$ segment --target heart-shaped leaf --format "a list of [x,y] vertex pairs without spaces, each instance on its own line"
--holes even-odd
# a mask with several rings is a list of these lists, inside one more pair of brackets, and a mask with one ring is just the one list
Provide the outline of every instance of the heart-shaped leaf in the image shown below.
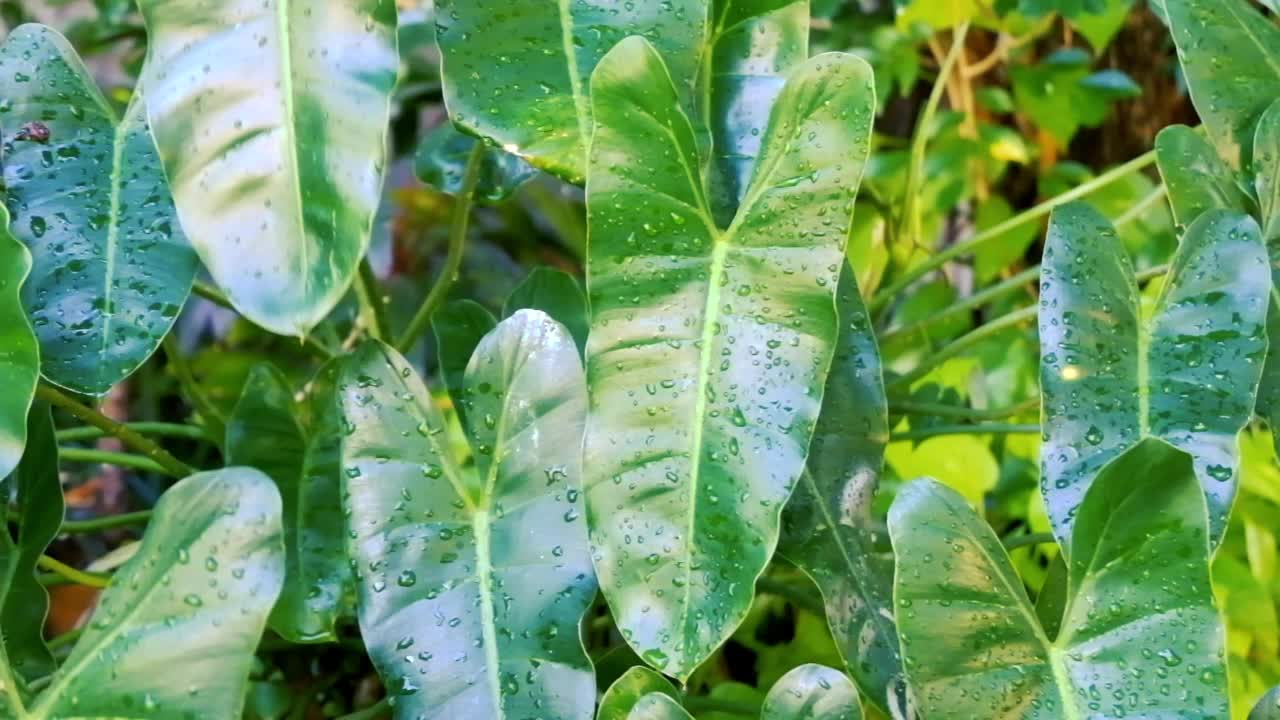
[[1251,147],[1258,118],[1280,93],[1280,30],[1246,0],[1164,0],[1166,14],[1192,100],[1220,157],[1237,170],[1249,167]]
[[239,311],[264,328],[282,334],[303,335],[329,313],[348,288],[368,244],[382,185],[391,99],[399,66],[396,44],[396,10],[394,0],[329,0],[321,5],[280,0],[223,0],[211,5],[199,0],[142,0],[138,3],[147,26],[148,54],[144,80],[149,118],[185,231],[213,277]]
[[678,92],[656,50],[641,38],[621,42],[599,65],[591,82],[595,123],[587,192],[591,240],[588,272],[593,324],[586,354],[592,407],[586,442],[587,506],[600,583],[625,637],[647,663],[683,680],[737,628],[751,603],[754,585],[776,545],[781,509],[802,472],[837,331],[834,298],[851,211],[867,152],[874,97],[870,68],[859,58],[838,54],[821,55],[795,70],[775,105],[752,184],[731,227],[716,226],[701,177],[694,127],[679,107]]
[[[415,172],[420,180],[442,192],[455,196],[462,191],[469,157],[479,140],[460,132],[449,122],[426,135],[419,146],[415,158]],[[476,194],[477,198],[493,202],[503,201],[522,184],[536,174],[536,170],[522,159],[496,148],[484,148]]]
[[1158,440],[1149,438],[1111,463],[1092,486],[1078,512],[1069,559],[1067,608],[1056,638],[1048,638],[998,537],[958,494],[935,481],[921,480],[902,489],[889,513],[889,526],[897,563],[894,595],[907,675],[922,717],[1006,720],[1064,720],[1089,717],[1228,717],[1224,629],[1213,603],[1204,503],[1189,456]]
[[678,691],[667,678],[645,666],[632,666],[610,686],[602,696],[596,720],[626,720],[637,703],[644,697],[652,693],[664,694],[675,700],[679,697]]
[[[759,714],[760,720],[861,720],[863,714],[857,690],[848,677],[836,670],[815,664],[806,664],[791,670],[776,682],[767,695]],[[627,720],[694,720],[673,696],[654,691],[636,702]]]
[[663,2],[618,2],[614,0],[438,0],[436,8],[437,40],[441,53],[444,94],[453,122],[471,133],[492,140],[508,152],[524,158],[534,166],[581,185],[586,169],[586,148],[592,125],[588,83],[597,64],[616,43],[630,35],[643,35],[658,43],[683,89],[682,97],[691,97],[707,31],[707,0],[667,0]]
[[585,385],[577,349],[565,329],[540,312],[523,310],[503,322],[480,342],[467,369],[462,397],[467,409],[465,427],[472,463],[458,455],[438,407],[406,361],[385,344],[365,343],[344,364],[340,384],[347,431],[342,450],[350,533],[349,552],[358,570],[359,623],[371,656],[394,700],[399,718],[591,718],[595,696],[594,675],[580,636],[579,624],[596,591],[580,502],[581,444],[586,405]]
[[503,315],[509,316],[522,309],[534,309],[542,311],[565,326],[570,332],[580,350],[585,349],[589,327],[589,316],[586,297],[577,279],[563,271],[545,267],[537,267],[514,289],[504,304]]
[[1143,317],[1131,263],[1111,224],[1085,205],[1071,204],[1054,211],[1044,252],[1040,302],[1041,376],[1045,437],[1042,447],[1042,489],[1055,534],[1066,546],[1078,507],[1102,467],[1147,437],[1159,437],[1191,454],[1208,501],[1212,541],[1220,539],[1237,485],[1237,435],[1251,416],[1266,349],[1265,326],[1271,280],[1267,257],[1256,222],[1242,214],[1219,210],[1204,213],[1184,233],[1167,282],[1150,317]]
[[227,423],[226,451],[228,464],[256,467],[273,479],[282,497],[286,558],[286,583],[269,620],[271,627],[282,636],[294,642],[336,641],[335,623],[355,591],[345,550],[345,520],[341,508],[340,447],[340,417],[334,386],[337,364],[327,363],[308,386],[305,401],[296,404],[290,383],[270,364],[255,366]]
[[174,322],[189,293],[198,261],[182,232],[148,126],[141,94],[136,95],[120,121],[68,41],[55,31],[40,25],[25,25],[15,29],[0,48],[0,96],[4,97],[4,179],[13,232],[33,253],[33,270],[22,294],[41,345],[42,372],[50,381],[81,393],[100,395],[128,376],[154,352]]
[[27,434],[27,418],[39,377],[40,360],[37,340],[20,299],[20,291],[32,265],[28,250],[11,234],[8,212],[0,205],[0,388],[5,388],[0,394],[0,477],[5,477],[14,470],[22,456]]
[[231,468],[192,476],[171,487],[160,499],[138,553],[122,567],[101,597],[73,651],[29,709],[6,682],[4,689],[14,720],[58,720],[74,718],[233,718],[241,715],[254,653],[284,578],[284,551],[281,540],[280,498],[269,478],[249,468]]
[[[54,659],[43,639],[43,630],[49,605],[48,593],[36,578],[37,561],[57,535],[63,519],[64,503],[59,476],[57,444],[49,408],[41,404],[32,409],[28,422],[28,442],[22,460],[9,478],[0,482],[0,496],[5,499],[17,528],[16,537],[7,528],[0,532],[0,566],[5,571],[0,580],[0,682],[6,686],[13,682],[25,701],[27,688],[32,682],[51,674],[57,668]],[[15,677],[5,677],[9,669]]]
[[871,507],[882,468],[889,435],[887,402],[884,390],[880,357],[871,324],[850,267],[846,263],[841,274],[837,306],[840,323],[838,342],[804,472],[784,512],[778,552],[812,578],[822,591],[829,625],[847,669],[868,698],[887,711],[891,707],[905,713],[906,690],[896,632],[892,617],[892,557],[877,554],[871,530]]

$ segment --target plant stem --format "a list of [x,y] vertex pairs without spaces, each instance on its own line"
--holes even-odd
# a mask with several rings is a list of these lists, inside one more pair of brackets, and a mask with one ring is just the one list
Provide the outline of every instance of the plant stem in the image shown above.
[[[125,427],[141,434],[168,437],[176,437],[207,441],[211,440],[206,429],[198,426],[181,424],[157,422],[139,422],[135,423],[124,423]],[[95,440],[109,434],[101,428],[89,426],[63,429],[56,432],[56,439],[61,442],[73,442]]]
[[390,338],[384,304],[379,282],[366,256],[360,261],[358,274],[355,279],[354,287],[361,310],[360,312],[363,322],[371,337],[378,340],[384,340]]
[[825,609],[822,599],[801,587],[766,576],[757,579],[756,586],[757,592],[773,595],[787,600],[797,607],[808,611],[820,617],[825,618]]
[[937,253],[916,266],[905,271],[902,276],[879,291],[869,304],[869,311],[876,312],[916,281],[955,258],[972,252],[978,247],[997,238],[1010,231],[1048,215],[1058,206],[1080,198],[1124,176],[1144,169],[1155,161],[1155,151],[1150,151],[1093,179],[1021,213],[962,242],[957,243]]
[[989,409],[978,409],[947,404],[933,403],[897,402],[890,405],[890,411],[897,414],[948,417],[962,418],[975,421],[1004,419],[1035,407],[1039,404],[1039,398],[1035,398],[1009,407]]
[[121,440],[125,445],[149,459],[162,468],[162,472],[180,478],[185,477],[195,472],[192,468],[178,460],[157,444],[125,425],[104,415],[96,410],[80,403],[51,386],[41,382],[37,389],[36,397],[68,412],[79,420]]
[[345,715],[339,717],[335,720],[373,720],[376,718],[380,718],[387,714],[391,707],[389,698],[384,698],[376,704],[364,709]]
[[106,588],[110,581],[110,576],[102,574],[82,571],[65,564],[49,556],[43,555],[37,561],[38,566],[56,574],[76,584],[98,588]]
[[901,441],[920,440],[938,436],[962,434],[1038,434],[1042,431],[1039,424],[973,424],[969,425],[934,426],[891,434],[891,441],[896,442]]
[[127,453],[104,450],[74,447],[60,447],[58,451],[60,459],[69,462],[75,462],[112,465],[181,478],[186,476],[172,473],[169,469],[146,457]]
[[77,628],[57,636],[48,641],[47,646],[49,650],[55,651],[62,647],[75,643],[83,633],[83,628]]
[[1005,549],[1009,551],[1023,547],[1044,544],[1055,543],[1056,539],[1052,533],[1032,533],[1030,534],[1020,535],[1002,540]]
[[1038,311],[1038,306],[1030,306],[1010,313],[984,325],[955,340],[950,344],[931,354],[913,370],[887,384],[886,390],[907,390],[916,381],[922,378],[949,359],[958,355],[969,348],[1000,332],[1036,318]]
[[974,294],[925,319],[908,326],[892,329],[880,336],[879,341],[882,346],[900,338],[926,332],[928,328],[945,320],[977,309],[1020,289],[1027,284],[1038,280],[1040,269],[1038,265],[1021,272],[997,284]]
[[210,425],[211,432],[217,437],[225,432],[226,419],[214,405],[197,382],[179,346],[176,335],[171,333],[166,335],[162,343],[169,364],[188,398],[198,414]]
[[133,512],[81,521],[64,521],[60,529],[62,534],[85,534],[134,525],[146,524],[152,516],[154,511],[150,510]]
[[405,331],[396,342],[396,347],[402,352],[408,352],[426,329],[434,313],[446,298],[451,287],[455,281],[462,262],[474,199],[482,164],[484,143],[475,143],[468,160],[462,186],[456,198],[448,242],[446,261],[439,277],[414,315]]

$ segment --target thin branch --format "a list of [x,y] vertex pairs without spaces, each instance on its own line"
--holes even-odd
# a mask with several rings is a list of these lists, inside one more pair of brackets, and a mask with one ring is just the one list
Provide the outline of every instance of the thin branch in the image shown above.
[[890,405],[890,412],[897,414],[924,416],[951,417],[976,421],[989,420],[998,420],[1013,416],[1037,407],[1040,401],[1037,397],[1013,406],[990,409],[978,409],[947,404],[936,403],[896,402]]
[[73,447],[60,447],[58,451],[60,459],[67,462],[111,465],[180,478],[187,476],[176,474],[164,466],[147,457],[126,453],[96,449]]
[[1039,307],[1031,306],[1010,313],[984,325],[959,338],[937,351],[932,353],[913,370],[887,384],[886,390],[908,390],[912,384],[943,364],[947,360],[960,354],[971,347],[1002,331],[1036,319]]
[[195,472],[192,468],[178,460],[157,444],[125,425],[104,415],[98,411],[78,402],[52,386],[42,383],[38,386],[36,394],[38,398],[66,411],[82,422],[100,429],[105,433],[121,440],[124,445],[141,454],[162,468],[162,472],[180,478],[185,477]]
[[60,529],[62,534],[86,534],[124,527],[147,524],[155,511],[149,510],[133,512],[81,521],[64,521]]
[[79,570],[43,554],[37,561],[38,566],[55,574],[75,584],[98,588],[106,588],[111,580],[109,575],[88,572]]
[[[206,441],[212,440],[207,430],[199,426],[181,424],[157,422],[138,422],[123,424],[129,429],[144,435],[151,435],[165,437],[175,437]],[[109,434],[103,429],[91,426],[62,429],[56,432],[56,437],[59,442],[75,442],[96,440]]]
[[1007,551],[1011,551],[1022,547],[1046,544],[1055,543],[1056,539],[1052,533],[1032,533],[1030,534],[1020,535],[1003,539],[1002,542]]
[[378,279],[366,257],[361,260],[358,273],[355,279],[354,288],[361,310],[362,320],[370,336],[378,340],[390,339],[389,327],[386,315],[385,302]]
[[1038,434],[1042,431],[1039,424],[973,424],[967,425],[933,426],[891,434],[892,442],[920,440],[946,435],[969,434]]

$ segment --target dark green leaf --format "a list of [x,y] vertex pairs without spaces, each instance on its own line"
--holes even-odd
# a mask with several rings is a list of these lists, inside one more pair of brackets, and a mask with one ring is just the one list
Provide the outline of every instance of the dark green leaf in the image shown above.
[[535,309],[544,312],[562,324],[568,329],[580,351],[585,348],[590,323],[586,297],[577,280],[571,275],[562,271],[545,267],[537,267],[514,289],[504,305],[503,313],[505,318],[522,309]]
[[[792,670],[779,679],[770,690],[759,713],[760,720],[860,720],[863,716],[857,689],[843,673],[820,665],[806,664]],[[627,716],[627,720],[692,720],[692,716],[683,709],[674,695],[658,691],[642,696]]]
[[1210,143],[1198,131],[1185,126],[1175,125],[1163,129],[1156,138],[1157,158],[1161,175],[1166,185],[1169,199],[1176,223],[1187,227],[1204,212],[1211,209],[1225,209],[1247,212],[1250,204],[1239,183],[1236,172],[1227,167]]
[[1042,449],[1042,489],[1055,534],[1065,546],[1077,509],[1101,467],[1147,437],[1161,438],[1192,454],[1208,502],[1212,541],[1220,539],[1237,485],[1237,435],[1251,416],[1266,346],[1264,326],[1271,283],[1266,252],[1256,223],[1246,216],[1222,210],[1209,211],[1194,222],[1183,237],[1167,283],[1149,318],[1142,314],[1132,267],[1109,222],[1083,204],[1071,204],[1054,211],[1045,249],[1041,284],[1040,337],[1045,439]]
[[[417,149],[415,161],[415,172],[420,180],[442,192],[457,196],[462,189],[469,157],[478,140],[460,132],[448,122],[426,135]],[[503,201],[524,182],[535,175],[537,171],[522,159],[496,148],[485,148],[476,193],[478,198],[493,202]]]
[[662,59],[643,39],[631,37],[602,60],[591,82],[596,124],[588,183],[592,327],[587,354],[593,413],[586,444],[588,511],[602,587],[623,634],[646,662],[683,680],[726,639],[747,613],[757,578],[773,551],[783,505],[801,473],[837,331],[834,299],[853,200],[862,172],[875,107],[870,67],[852,55],[822,54],[796,69],[776,102],[751,186],[730,228],[717,228],[700,177],[696,139]]
[[472,465],[457,455],[439,409],[404,359],[384,344],[367,342],[345,362],[340,382],[347,431],[342,449],[350,528],[349,552],[360,573],[358,580],[360,626],[370,654],[396,704],[398,716],[408,718],[591,718],[595,697],[593,673],[578,628],[596,588],[580,501],[581,442],[587,402],[579,356],[567,331],[539,311],[522,311],[503,322],[479,344],[467,369],[463,394]]
[[580,184],[585,176],[587,140],[593,124],[587,84],[597,63],[616,43],[633,34],[651,38],[660,46],[686,96],[691,96],[708,24],[706,0],[668,0],[664,2],[547,2],[543,0],[439,0],[436,9],[445,98],[454,123],[476,135],[490,139],[508,152],[524,158],[534,166]]
[[1259,202],[1261,214],[1264,240],[1269,244],[1280,241],[1280,98],[1263,113],[1257,125],[1253,147],[1252,168],[1255,189]]
[[1280,687],[1275,687],[1262,698],[1258,702],[1248,715],[1248,720],[1280,720]]
[[76,718],[239,718],[255,651],[285,575],[278,494],[268,477],[245,467],[192,475],[172,487],[162,496],[137,554],[122,567],[100,599],[76,646],[28,711],[8,695],[15,720],[60,720]]
[[50,381],[81,393],[101,395],[140,366],[157,349],[187,298],[198,263],[182,232],[147,124],[142,96],[138,93],[120,121],[74,50],[58,32],[40,25],[25,25],[15,30],[0,48],[0,93],[8,105],[4,117],[4,176],[13,232],[33,253],[33,270],[22,294],[41,345],[42,372]]
[[396,8],[393,0],[330,0],[321,7],[281,0],[139,0],[148,34],[147,68],[143,80],[148,114],[185,231],[215,280],[242,314],[270,331],[302,336],[326,316],[347,290],[368,244],[382,185],[391,97],[399,66],[396,44]]
[[668,679],[645,666],[634,666],[629,669],[610,686],[601,698],[596,720],[627,720],[631,711],[641,698],[651,693],[665,694],[677,702],[680,694]]
[[470,300],[458,300],[447,303],[432,317],[432,327],[437,346],[437,356],[440,375],[446,389],[453,401],[453,407],[465,424],[465,407],[463,401],[464,379],[466,370],[475,349],[483,338],[496,327],[497,321],[490,312],[478,303]]
[[1053,720],[1090,717],[1202,718],[1228,716],[1223,627],[1213,603],[1204,504],[1189,456],[1158,440],[1148,439],[1107,466],[1086,496],[1074,528],[1068,576],[1069,597],[1058,638],[1048,639],[998,537],[957,493],[929,479],[911,484],[900,492],[889,514],[889,526],[898,565],[895,583],[898,627],[913,695],[924,718],[990,718],[994,720]]
[[838,342],[807,460],[807,466],[785,510],[778,552],[809,575],[823,592],[829,626],[847,669],[869,699],[882,709],[905,707],[906,697],[897,637],[892,618],[892,558],[877,554],[871,528],[871,506],[883,464],[889,429],[880,358],[872,327],[848,264],[842,269],[837,304],[840,326]]
[[0,205],[0,388],[5,388],[0,394],[0,477],[5,477],[14,470],[22,456],[27,434],[27,417],[39,377],[39,354],[37,341],[20,299],[20,292],[31,266],[30,254],[10,233],[8,212]]
[[253,369],[227,424],[226,451],[228,464],[251,466],[262,470],[274,481],[282,497],[286,558],[286,584],[270,618],[270,626],[280,635],[294,642],[336,641],[335,623],[354,591],[345,549],[345,526],[340,497],[340,423],[334,385],[337,363],[326,364],[308,387],[306,401],[295,403],[294,394],[283,374],[267,363]]
[[1168,20],[1191,97],[1209,135],[1221,158],[1237,171],[1249,167],[1256,123],[1264,111],[1280,94],[1280,29],[1257,11],[1248,0],[1163,0]]

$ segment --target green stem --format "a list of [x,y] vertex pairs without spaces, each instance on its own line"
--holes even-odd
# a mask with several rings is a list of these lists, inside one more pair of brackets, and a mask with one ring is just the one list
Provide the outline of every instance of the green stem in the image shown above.
[[84,632],[83,628],[77,628],[57,636],[48,641],[47,646],[50,651],[56,651],[60,648],[73,644],[77,641]]
[[921,440],[939,436],[965,434],[1038,434],[1042,431],[1039,424],[971,424],[969,425],[934,426],[891,434],[891,442]]
[[1022,547],[1053,543],[1057,541],[1052,533],[1032,533],[1003,539],[1002,542],[1006,550],[1011,551]]
[[372,720],[383,717],[388,714],[391,707],[389,698],[384,698],[376,704],[367,708],[336,718],[336,720]]
[[[216,288],[197,279],[193,285],[193,293],[219,306],[237,313],[238,311],[226,296]],[[328,360],[335,356],[334,351],[312,337],[308,336],[302,340],[305,347],[323,360]]]
[[908,326],[892,329],[881,335],[878,340],[882,346],[901,338],[927,333],[928,328],[950,318],[974,311],[1022,288],[1027,284],[1038,280],[1040,269],[1038,265],[1021,272],[995,285],[974,294],[925,319]]
[[1016,405],[1007,407],[990,409],[978,409],[947,404],[935,403],[895,402],[890,407],[890,411],[895,414],[962,418],[974,421],[989,420],[998,420],[1013,416],[1036,407],[1040,402],[1037,397]]
[[481,170],[484,148],[484,143],[475,143],[468,160],[462,186],[456,197],[445,265],[438,279],[396,343],[396,347],[402,352],[408,352],[426,329],[434,313],[445,300],[456,278],[462,262],[475,194]]
[[43,555],[37,561],[38,566],[58,575],[75,584],[98,588],[106,588],[111,580],[109,575],[82,571],[65,564],[51,557]]
[[978,247],[1028,223],[1034,222],[1049,214],[1060,205],[1079,199],[1106,185],[1132,173],[1143,170],[1155,161],[1155,151],[1150,151],[1068,191],[1021,213],[964,241],[943,250],[903,273],[901,277],[879,291],[869,304],[870,311],[876,312],[916,281],[960,256],[971,253]]
[[164,339],[162,344],[169,364],[183,389],[196,411],[211,427],[211,432],[220,436],[225,430],[226,418],[213,404],[196,380],[179,346],[176,335],[169,333]]
[[60,529],[62,534],[84,534],[136,525],[146,524],[153,515],[152,509],[80,521],[64,521]]
[[[175,437],[207,441],[211,440],[206,429],[198,426],[181,424],[157,422],[124,423],[126,428],[141,434],[165,437]],[[97,427],[87,426],[57,430],[56,439],[61,442],[74,442],[95,440],[107,435],[106,431]]]
[[112,465],[181,478],[186,476],[172,473],[169,469],[144,456],[105,450],[74,447],[60,447],[58,451],[61,461]]
[[378,340],[390,339],[385,310],[385,305],[379,282],[366,256],[360,261],[358,274],[355,279],[354,287],[360,307],[360,314],[370,336]]
[[195,470],[175,458],[161,447],[141,434],[125,425],[104,415],[96,410],[80,403],[50,385],[42,383],[38,386],[36,394],[38,398],[64,410],[83,422],[100,429],[105,433],[121,440],[123,444],[144,456],[155,464],[162,468],[161,472],[180,478],[192,474]]
[[941,349],[932,353],[913,370],[887,384],[886,389],[890,391],[896,390],[907,391],[912,384],[943,364],[947,360],[960,354],[971,347],[1002,331],[1037,318],[1038,307],[1030,306],[1008,314],[984,325],[957,339]]
[[806,610],[820,617],[825,618],[825,610],[822,598],[803,588],[787,582],[765,576],[757,579],[756,588],[759,593],[770,594],[784,599],[790,602],[798,608]]

